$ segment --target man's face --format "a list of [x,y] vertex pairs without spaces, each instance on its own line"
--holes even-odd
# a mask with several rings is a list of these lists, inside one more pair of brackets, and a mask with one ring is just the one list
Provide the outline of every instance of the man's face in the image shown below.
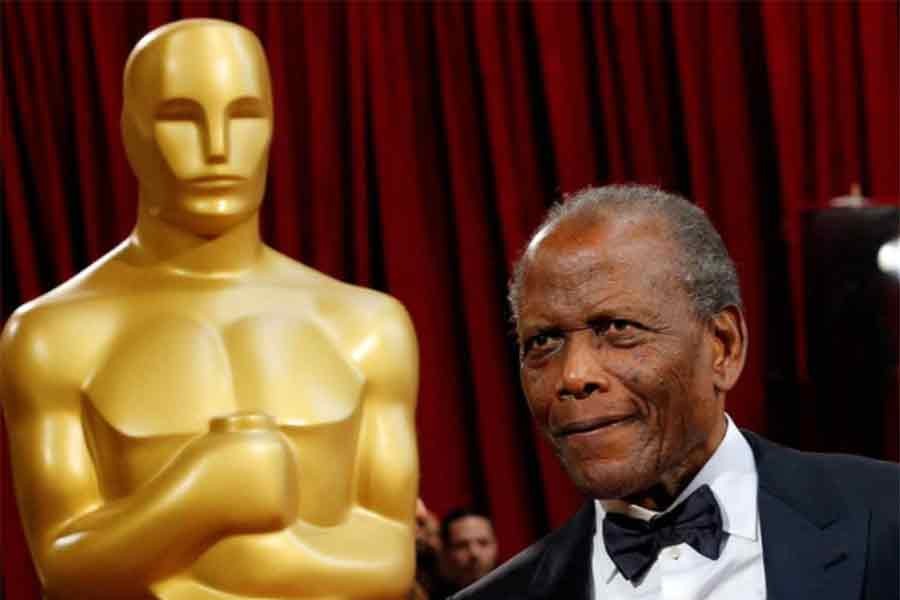
[[236,28],[217,24],[179,29],[145,49],[129,77],[126,87],[126,107],[124,135],[129,157],[141,184],[142,199],[151,213],[174,225],[200,235],[217,235],[257,211],[263,195],[268,151],[272,130],[272,111],[267,72],[264,58],[248,33]]
[[598,499],[623,498],[653,491],[658,484],[675,484],[682,475],[699,469],[725,434],[722,400],[715,391],[712,370],[716,345],[710,326],[697,320],[672,259],[680,249],[667,236],[665,225],[657,219],[618,220],[610,218],[598,224],[563,223],[538,240],[529,251],[520,299],[518,329],[521,353],[521,382],[534,418],[555,449],[569,475],[580,489]]
[[488,519],[478,516],[465,516],[450,523],[447,533],[445,552],[445,567],[449,578],[458,586],[466,586],[481,578],[493,569],[496,563],[498,547],[491,523]]

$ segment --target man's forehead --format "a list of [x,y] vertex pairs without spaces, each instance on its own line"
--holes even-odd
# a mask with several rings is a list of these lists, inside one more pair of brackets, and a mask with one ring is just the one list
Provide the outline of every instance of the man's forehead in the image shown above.
[[617,217],[599,222],[563,223],[545,236],[526,258],[519,301],[518,330],[551,323],[567,327],[582,326],[581,320],[600,310],[624,311],[633,316],[649,319],[658,312],[660,298],[664,297],[671,301],[680,273],[675,258],[679,250],[669,234],[665,223],[656,218],[633,219]]
[[603,215],[590,220],[567,220],[538,235],[529,247],[527,255],[527,267],[533,267],[535,263],[552,267],[561,272],[604,268],[604,264],[633,260],[643,260],[647,254],[663,254],[658,257],[660,261],[669,262],[675,251],[667,224],[661,218],[649,216],[629,216]]
[[493,529],[490,520],[485,517],[477,515],[469,515],[459,518],[450,523],[450,528],[451,535],[455,533],[460,535],[470,533],[491,532]]

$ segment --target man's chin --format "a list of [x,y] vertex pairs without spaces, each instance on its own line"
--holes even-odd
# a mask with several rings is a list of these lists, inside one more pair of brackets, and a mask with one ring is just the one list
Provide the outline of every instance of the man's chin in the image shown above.
[[603,500],[621,499],[634,494],[643,488],[645,484],[645,478],[631,461],[591,461],[587,463],[581,463],[571,464],[563,460],[563,466],[578,489],[584,494],[594,499]]

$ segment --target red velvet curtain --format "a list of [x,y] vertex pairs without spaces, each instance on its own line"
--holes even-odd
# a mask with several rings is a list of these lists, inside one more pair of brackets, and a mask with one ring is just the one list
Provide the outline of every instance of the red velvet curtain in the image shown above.
[[[898,5],[893,2],[845,3],[397,3],[240,3],[229,1],[95,3],[2,3],[3,314],[65,280],[127,236],[134,221],[136,188],[120,143],[121,76],[127,54],[143,33],[175,18],[212,16],[240,22],[260,35],[269,57],[276,104],[276,125],[263,227],[266,241],[294,258],[341,279],[386,290],[408,306],[418,332],[423,366],[418,421],[422,468],[422,497],[440,513],[456,504],[479,504],[492,511],[506,557],[563,520],[580,501],[545,445],[535,434],[517,383],[516,359],[503,294],[511,263],[552,199],[590,184],[623,181],[654,183],[686,194],[710,212],[737,263],[744,289],[752,341],[749,364],[738,389],[729,397],[729,411],[738,423],[765,433],[780,430],[771,387],[804,379],[800,215],[859,182],[870,195],[898,196]],[[18,520],[5,449],[2,464],[2,541],[6,594],[13,599],[38,597]]]

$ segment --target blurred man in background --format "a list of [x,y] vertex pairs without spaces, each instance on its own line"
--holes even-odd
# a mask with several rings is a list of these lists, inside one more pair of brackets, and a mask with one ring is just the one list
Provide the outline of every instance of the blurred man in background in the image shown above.
[[443,545],[441,567],[446,586],[441,592],[448,594],[453,593],[475,582],[491,571],[497,564],[498,546],[492,523],[487,515],[472,509],[461,508],[448,512],[441,524],[441,540]]

